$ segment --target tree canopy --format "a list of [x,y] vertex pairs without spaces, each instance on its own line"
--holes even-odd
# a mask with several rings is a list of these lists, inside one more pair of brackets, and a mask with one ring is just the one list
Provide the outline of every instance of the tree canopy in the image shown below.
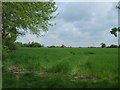
[[52,1],[48,1],[50,2],[3,2],[2,5],[2,35],[3,45],[7,46],[11,41],[12,45],[16,39],[17,36],[19,35],[23,35],[27,32],[29,32],[36,35],[40,35],[40,32],[43,31],[47,31],[49,26],[51,26],[54,24],[51,24],[50,20],[56,17],[56,14],[54,12],[57,10],[56,3]]
[[117,32],[120,32],[120,27],[116,28],[117,27],[113,28],[112,29],[110,32],[112,34],[116,37],[117,37]]
[[[112,28],[113,29],[109,32],[112,34],[116,37],[117,37],[117,32],[120,32],[120,27],[117,28],[116,27]],[[120,13],[119,9],[120,11],[120,6],[119,5],[115,7],[117,8],[119,13]],[[119,3],[118,2],[118,4],[119,4]],[[119,16],[118,15],[118,17],[119,17]]]
[[106,44],[105,43],[101,43],[101,47],[104,48],[106,47]]

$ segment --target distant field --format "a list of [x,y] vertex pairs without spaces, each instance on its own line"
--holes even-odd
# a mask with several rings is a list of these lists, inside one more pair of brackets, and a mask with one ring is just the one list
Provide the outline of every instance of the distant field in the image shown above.
[[3,88],[109,88],[118,87],[118,49],[114,48],[23,48],[16,50],[9,54],[7,58],[3,61]]

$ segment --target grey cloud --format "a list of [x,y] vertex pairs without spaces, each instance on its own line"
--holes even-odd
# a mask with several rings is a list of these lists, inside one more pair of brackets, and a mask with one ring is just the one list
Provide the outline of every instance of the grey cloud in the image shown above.
[[17,41],[26,42],[31,41],[35,41],[45,45],[59,45],[64,44],[68,46],[100,46],[100,43],[104,42],[109,45],[112,43],[116,43],[117,45],[118,40],[114,36],[110,34],[110,29],[116,26],[117,26],[117,12],[115,8],[116,3],[78,3],[72,3],[74,2],[67,3],[63,2],[65,3],[58,3],[60,13],[56,19],[52,20],[52,22],[56,22],[58,24],[54,26],[49,28],[49,32],[45,34],[45,36],[44,37],[40,37],[38,38],[33,35],[28,34],[26,35],[28,36],[19,38]]

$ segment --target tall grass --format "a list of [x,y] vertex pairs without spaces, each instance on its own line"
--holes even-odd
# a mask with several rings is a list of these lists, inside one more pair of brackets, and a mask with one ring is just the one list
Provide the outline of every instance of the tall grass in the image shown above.
[[[11,52],[3,63],[3,67],[6,71],[3,71],[4,74],[3,79],[3,87],[17,87],[15,88],[22,87],[38,87],[47,88],[51,87],[55,88],[57,87],[70,88],[75,88],[96,87],[118,87],[118,50],[115,48],[67,48],[21,48],[21,49]],[[17,80],[15,76],[12,72],[7,71],[9,67],[19,67],[24,68],[27,72],[21,75],[20,78],[22,79]],[[90,76],[98,78],[98,80],[84,80],[72,78],[76,76],[80,76],[80,75],[86,76]],[[48,74],[44,75],[44,79],[41,75],[37,75],[36,73],[43,72],[48,72],[46,73]],[[12,76],[7,76],[9,75],[5,73],[7,72]],[[71,75],[73,76],[73,77],[68,77],[67,75]],[[14,85],[9,85],[10,83]],[[18,84],[21,83],[23,84]]]

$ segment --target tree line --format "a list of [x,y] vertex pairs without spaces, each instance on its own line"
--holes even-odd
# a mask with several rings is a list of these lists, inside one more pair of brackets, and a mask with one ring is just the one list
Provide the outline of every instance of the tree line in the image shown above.
[[[15,42],[18,36],[23,35],[25,35],[27,31],[28,32],[37,36],[41,36],[41,31],[45,31],[44,32],[48,31],[48,27],[55,25],[50,22],[50,20],[55,18],[58,15],[54,13],[58,8],[53,0],[48,0],[48,2],[3,2],[2,5],[2,38],[2,54],[4,58],[4,55],[7,55],[7,53],[18,48],[19,46],[26,47],[44,47],[43,45],[36,43],[35,42],[26,44],[21,44],[17,42]],[[110,32],[112,34],[116,37],[117,37],[117,32],[119,32],[120,30],[119,26],[118,28],[114,27]],[[55,46],[49,46],[49,48],[53,47],[57,47]],[[64,45],[60,46],[63,47],[67,47]],[[116,8],[120,9],[119,7]],[[112,47],[115,45],[111,46]]]
[[[66,46],[63,44],[60,46],[50,45],[52,46],[44,46],[44,45],[37,42],[33,42],[25,43],[17,42],[15,43],[16,47],[15,49],[14,47],[14,50],[20,47],[32,47],[41,48],[45,47],[50,48],[74,48],[71,46]],[[89,48],[120,48],[120,45],[110,44],[112,45],[108,46],[104,43],[101,43],[101,47],[94,47],[90,46],[92,47],[86,47]],[[80,47],[78,48],[82,48],[84,47]]]
[[[15,42],[18,36],[25,35],[26,35],[26,32],[33,34],[35,34],[37,36],[41,36],[41,31],[45,31],[44,32],[48,31],[48,27],[55,25],[56,24],[51,23],[50,20],[55,18],[57,16],[57,12],[56,14],[54,13],[57,9],[56,3],[52,0],[48,0],[48,2],[2,2],[2,34],[2,54],[3,60],[7,53],[8,53],[18,48],[19,44]],[[34,43],[33,43],[27,46],[31,46],[33,44],[36,46],[41,46]]]
[[106,44],[105,43],[101,43],[101,48],[120,48],[120,45],[111,44],[110,46],[106,46]]
[[[44,45],[37,42],[31,42],[27,43],[15,42],[15,44],[13,45],[15,45],[13,50],[15,50],[21,47],[35,47],[39,48],[46,47]],[[50,46],[46,46],[49,48],[63,48],[68,47],[62,44],[61,46],[56,46],[52,45]]]

